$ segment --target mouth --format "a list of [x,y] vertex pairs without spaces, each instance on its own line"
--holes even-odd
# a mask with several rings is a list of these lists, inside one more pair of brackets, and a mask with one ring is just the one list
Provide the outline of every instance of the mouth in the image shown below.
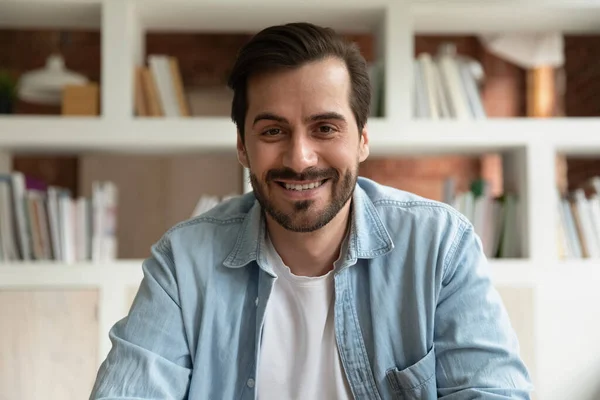
[[324,179],[322,180],[313,181],[307,182],[291,182],[275,181],[278,185],[289,191],[295,191],[299,192],[311,190],[318,188],[328,181],[330,179]]

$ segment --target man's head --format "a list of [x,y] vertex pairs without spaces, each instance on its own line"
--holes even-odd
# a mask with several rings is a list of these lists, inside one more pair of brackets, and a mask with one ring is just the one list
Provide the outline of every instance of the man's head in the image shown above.
[[259,33],[240,51],[228,83],[234,91],[232,118],[238,127],[238,156],[242,164],[249,169],[255,195],[268,214],[287,230],[309,232],[323,227],[335,217],[351,197],[356,182],[359,164],[368,157],[368,135],[365,126],[369,110],[371,94],[366,62],[355,44],[346,42],[332,30],[305,23],[297,23],[267,28]]

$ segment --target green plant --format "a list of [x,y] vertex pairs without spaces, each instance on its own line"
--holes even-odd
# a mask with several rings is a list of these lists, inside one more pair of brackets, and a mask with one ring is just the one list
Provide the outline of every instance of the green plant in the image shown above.
[[17,80],[13,78],[13,76],[6,70],[0,69],[0,96],[11,101],[15,100],[17,95]]

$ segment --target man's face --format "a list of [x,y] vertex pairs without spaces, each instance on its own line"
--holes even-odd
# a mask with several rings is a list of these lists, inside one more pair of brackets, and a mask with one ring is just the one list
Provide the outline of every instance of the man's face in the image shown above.
[[365,128],[360,136],[357,125],[350,107],[350,76],[342,60],[329,58],[293,69],[268,73],[252,77],[248,82],[248,109],[245,121],[245,144],[238,138],[238,155],[242,164],[249,168],[252,185],[256,196],[263,208],[275,221],[288,230],[299,232],[311,232],[323,227],[335,217],[352,195],[357,178],[359,164],[368,157],[368,136]]

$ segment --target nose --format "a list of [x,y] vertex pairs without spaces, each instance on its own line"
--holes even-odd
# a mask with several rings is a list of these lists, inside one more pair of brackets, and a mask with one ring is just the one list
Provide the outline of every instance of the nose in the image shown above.
[[318,158],[314,143],[306,135],[300,134],[293,134],[287,144],[287,147],[284,154],[283,161],[284,166],[290,168],[299,173],[310,167],[316,166],[318,162]]

